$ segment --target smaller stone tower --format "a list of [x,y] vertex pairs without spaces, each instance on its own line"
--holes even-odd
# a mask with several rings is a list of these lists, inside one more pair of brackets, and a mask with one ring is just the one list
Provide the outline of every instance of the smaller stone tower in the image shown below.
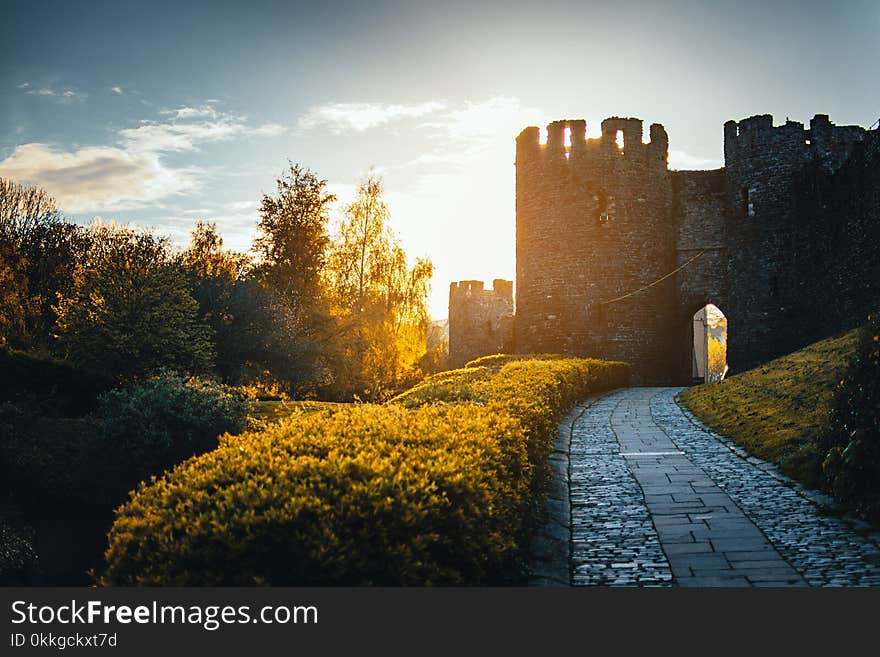
[[481,356],[507,352],[512,349],[513,335],[513,316],[514,310],[512,281],[494,279],[493,289],[485,290],[483,281],[464,281],[451,283],[449,301],[449,368],[458,368],[473,359]]

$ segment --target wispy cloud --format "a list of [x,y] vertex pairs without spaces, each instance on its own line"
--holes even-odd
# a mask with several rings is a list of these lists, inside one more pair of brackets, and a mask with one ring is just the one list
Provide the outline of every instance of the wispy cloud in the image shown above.
[[242,116],[197,108],[184,107],[161,113],[168,118],[163,121],[143,121],[139,126],[120,130],[116,144],[65,150],[46,143],[28,143],[17,146],[10,156],[0,162],[0,176],[43,187],[58,200],[63,210],[74,213],[119,211],[142,208],[171,196],[190,192],[199,187],[204,171],[196,167],[171,166],[164,160],[167,153],[198,150],[202,144],[251,136],[260,137],[279,135],[285,128],[272,124],[253,126]]
[[416,104],[344,103],[329,103],[313,107],[298,120],[298,128],[306,130],[325,126],[335,133],[352,132],[361,132],[397,121],[422,117],[443,109],[447,105],[440,101],[428,101]]
[[87,93],[78,91],[69,87],[61,87],[45,86],[35,87],[28,82],[18,84],[18,88],[23,90],[26,95],[36,96],[48,99],[64,104],[68,104],[85,101],[88,97]]
[[178,108],[160,111],[160,114],[172,116],[176,119],[210,118],[215,119],[222,115],[216,108],[211,107],[208,103],[197,107],[183,106]]

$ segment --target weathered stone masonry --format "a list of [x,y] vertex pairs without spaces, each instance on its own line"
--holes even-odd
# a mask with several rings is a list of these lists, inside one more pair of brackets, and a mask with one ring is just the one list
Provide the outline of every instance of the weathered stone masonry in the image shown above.
[[454,282],[450,285],[449,308],[449,365],[453,368],[461,367],[468,361],[480,356],[498,353],[509,353],[513,351],[513,316],[514,306],[512,281],[495,279],[491,290],[484,290],[482,281],[468,281]]
[[[547,144],[540,144],[538,127],[526,128],[517,138],[516,175],[517,248],[515,350],[522,353],[552,352],[620,359],[634,364],[634,383],[678,383],[690,380],[690,329],[693,312],[712,302],[729,318],[728,359],[732,371],[743,370],[860,322],[880,299],[880,134],[855,126],[834,126],[825,115],[816,115],[808,129],[794,121],[775,128],[770,115],[724,124],[725,168],[712,171],[670,171],[667,166],[668,138],[661,124],[650,126],[648,143],[642,143],[642,120],[615,118],[603,120],[601,138],[585,139],[585,121],[556,121],[548,126]],[[451,294],[450,315],[450,350],[457,350]]]

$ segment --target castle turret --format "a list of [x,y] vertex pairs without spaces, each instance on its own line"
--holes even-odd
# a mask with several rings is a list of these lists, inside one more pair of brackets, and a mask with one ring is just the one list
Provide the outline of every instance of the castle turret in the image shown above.
[[[562,120],[549,123],[547,145],[538,144],[538,128],[526,128],[517,139],[517,284],[516,347],[520,352],[552,352],[610,357],[637,363],[636,374],[644,381],[658,380],[666,365],[666,336],[655,330],[656,318],[666,316],[674,304],[670,284],[652,287],[629,299],[613,301],[665,275],[675,263],[673,230],[671,224],[671,187],[667,165],[668,137],[660,124],[650,126],[650,143],[643,143],[642,119],[613,117],[603,120],[599,139],[586,139],[585,120]],[[565,143],[566,128],[570,134],[570,146]]]
[[449,363],[451,368],[461,367],[467,362],[481,356],[513,351],[513,282],[496,278],[493,282],[493,289],[485,290],[483,281],[464,281],[451,283],[449,301]]

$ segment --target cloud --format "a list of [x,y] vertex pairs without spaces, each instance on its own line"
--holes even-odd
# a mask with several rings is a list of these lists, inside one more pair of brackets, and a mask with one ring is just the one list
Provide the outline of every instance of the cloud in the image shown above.
[[49,86],[34,88],[30,83],[26,82],[18,85],[18,89],[23,89],[26,95],[36,96],[49,99],[62,104],[70,104],[76,102],[84,102],[88,97],[88,93],[76,91],[72,88],[56,88]]
[[119,86],[113,86],[112,88],[111,86],[111,91],[119,95],[124,95],[124,93],[123,89]]
[[28,143],[17,146],[10,156],[0,162],[0,177],[8,177],[23,183],[42,187],[55,197],[63,210],[72,213],[100,212],[139,209],[169,197],[197,190],[205,172],[197,167],[170,167],[165,160],[165,154],[186,151],[196,151],[202,144],[249,136],[265,137],[280,134],[285,128],[271,124],[251,126],[245,117],[197,108],[182,108],[162,113],[172,118],[162,121],[143,121],[139,126],[119,130],[117,144],[105,146],[91,146],[67,150],[43,143]]
[[103,210],[120,210],[135,209],[173,194],[185,192],[197,185],[197,171],[183,168],[169,169],[162,164],[158,153],[137,152],[117,147],[88,147],[69,152],[41,143],[30,143],[16,147],[11,155],[0,163],[0,177],[8,177],[24,183],[41,186],[56,198],[63,209],[73,213]]
[[176,119],[209,118],[216,118],[221,115],[219,111],[207,104],[196,107],[183,106],[172,110],[164,110],[159,113],[165,115],[171,115]]
[[397,121],[421,117],[442,110],[446,104],[439,101],[429,101],[421,103],[408,105],[398,104],[366,103],[330,103],[313,107],[298,120],[298,128],[306,130],[321,127],[327,127],[333,132],[338,134],[352,131],[361,132]]
[[288,128],[279,124],[267,123],[250,130],[250,134],[254,136],[270,137],[279,136],[288,133]]

